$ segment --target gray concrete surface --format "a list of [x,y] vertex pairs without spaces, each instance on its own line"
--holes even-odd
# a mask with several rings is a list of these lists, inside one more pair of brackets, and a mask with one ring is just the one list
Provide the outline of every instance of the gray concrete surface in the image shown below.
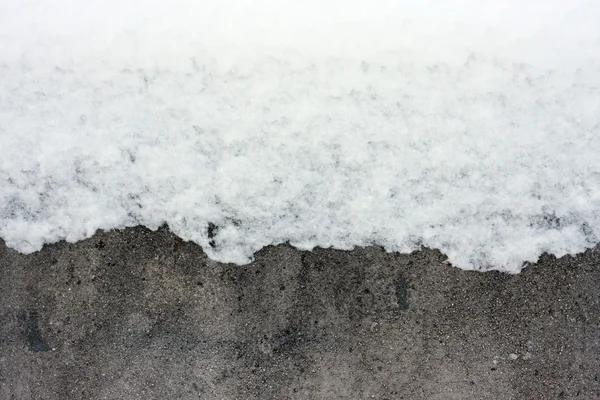
[[0,242],[0,399],[475,399],[600,399],[600,248],[557,260],[549,255],[519,275],[467,272],[448,266],[439,252],[428,250],[407,255],[389,254],[375,247],[351,251],[323,250],[302,252],[285,245],[263,249],[250,266],[223,265],[209,260],[197,245],[183,242],[165,229],[154,232],[141,228],[97,234],[88,240],[74,244],[57,243],[29,256],[16,253]]

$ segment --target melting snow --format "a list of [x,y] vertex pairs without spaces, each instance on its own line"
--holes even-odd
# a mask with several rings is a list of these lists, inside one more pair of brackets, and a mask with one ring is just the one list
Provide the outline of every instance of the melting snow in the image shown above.
[[516,272],[545,251],[559,256],[582,251],[600,242],[600,8],[595,2],[475,0],[300,2],[267,0],[211,2],[36,1],[0,3],[0,237],[22,253],[39,250],[44,243],[85,239],[96,231],[143,224],[153,229],[165,223],[183,239],[195,241],[215,260],[245,264],[264,245],[286,242],[303,249],[332,246],[343,249],[376,244],[390,251],[408,252],[423,246],[440,249],[457,268]]

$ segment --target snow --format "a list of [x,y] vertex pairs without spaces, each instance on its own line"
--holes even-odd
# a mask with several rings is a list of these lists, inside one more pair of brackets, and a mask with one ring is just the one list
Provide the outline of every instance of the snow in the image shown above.
[[380,245],[389,251],[409,252],[424,246],[440,249],[453,265],[464,269],[518,271],[545,251],[559,256],[581,252],[600,242],[600,39],[600,5],[590,1],[441,0],[417,1],[205,1],[13,1],[0,0],[0,236],[9,246],[26,253],[39,250],[45,243],[82,240],[97,231],[141,224],[154,229],[165,223],[181,238],[199,243],[212,259],[245,264],[263,246],[285,242],[302,249]]

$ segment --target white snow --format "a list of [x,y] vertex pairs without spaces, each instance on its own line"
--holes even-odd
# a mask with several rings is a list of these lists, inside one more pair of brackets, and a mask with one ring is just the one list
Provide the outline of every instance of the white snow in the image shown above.
[[[0,237],[21,252],[37,251],[46,243],[90,237],[97,229],[113,229],[142,224],[154,229],[166,222],[178,236],[201,244],[210,257],[223,262],[246,263],[264,245],[288,242],[299,248],[383,245],[386,250],[408,252],[423,246],[440,249],[457,268],[517,272],[545,251],[559,256],[581,252],[600,241],[600,3],[592,1],[534,0],[323,1],[259,0],[198,1],[0,0]],[[209,238],[209,222],[217,227]]]

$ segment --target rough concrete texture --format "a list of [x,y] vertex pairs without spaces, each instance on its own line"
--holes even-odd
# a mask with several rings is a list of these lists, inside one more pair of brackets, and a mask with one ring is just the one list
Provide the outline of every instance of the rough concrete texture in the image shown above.
[[376,247],[350,251],[322,250],[302,252],[285,245],[263,249],[250,266],[223,265],[209,260],[197,245],[183,242],[165,229],[154,232],[141,228],[97,234],[88,240],[74,244],[57,243],[29,256],[16,253],[0,241],[0,399],[448,399],[600,399],[600,247],[576,257],[557,259],[548,255],[519,275],[467,272],[448,266],[439,252],[427,250],[407,255],[387,253]]

